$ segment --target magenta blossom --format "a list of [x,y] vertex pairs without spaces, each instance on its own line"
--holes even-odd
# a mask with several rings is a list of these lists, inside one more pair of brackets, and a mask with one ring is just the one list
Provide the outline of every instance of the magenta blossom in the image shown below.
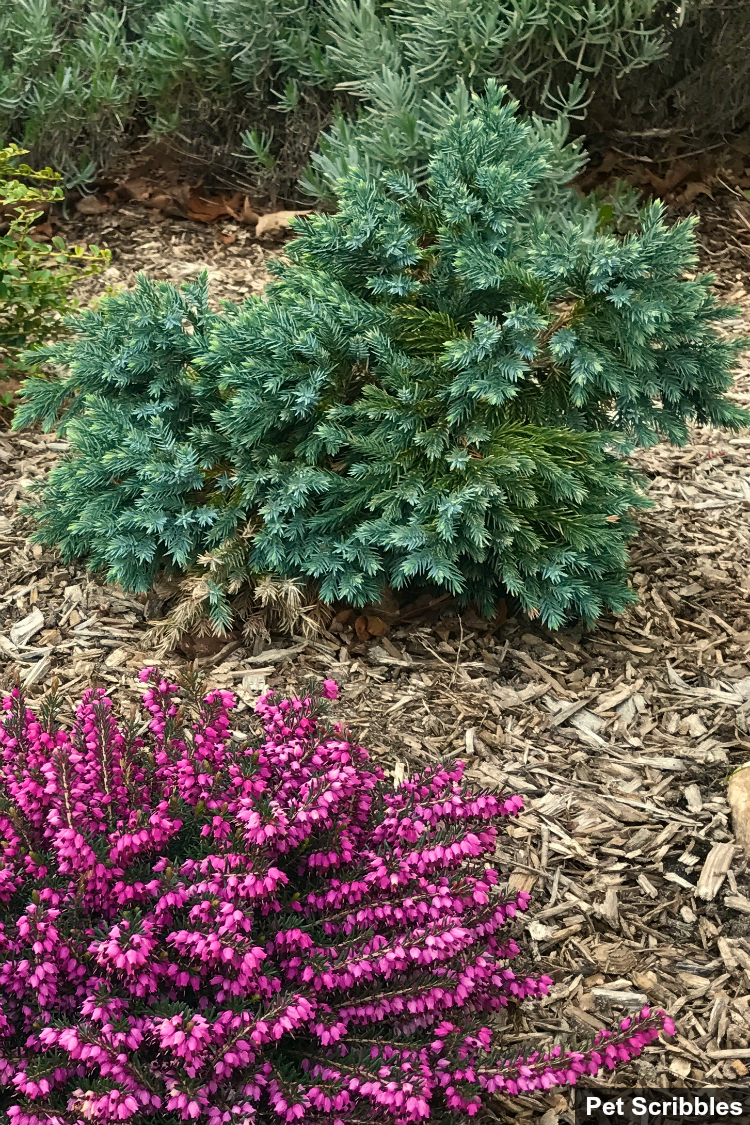
[[[141,673],[147,722],[118,724],[104,691],[86,691],[70,731],[59,726],[51,700],[32,713],[17,689],[5,701],[0,738],[0,1112],[11,1125],[108,1125],[112,1122],[157,1123],[349,1125],[372,1116],[401,1125],[455,1113],[473,1116],[494,1093],[525,1093],[567,1084],[634,1057],[672,1022],[646,1009],[613,1032],[602,1031],[587,1050],[508,1055],[495,1015],[509,1004],[544,996],[552,981],[511,968],[520,950],[506,926],[528,905],[528,894],[505,892],[493,859],[500,824],[522,808],[522,799],[468,790],[460,764],[428,770],[393,789],[359,746],[322,724],[318,698],[258,701],[264,736],[258,746],[231,732],[232,693],[214,690],[201,701],[191,682],[180,687],[150,668]],[[336,684],[326,680],[321,695],[336,698]]]

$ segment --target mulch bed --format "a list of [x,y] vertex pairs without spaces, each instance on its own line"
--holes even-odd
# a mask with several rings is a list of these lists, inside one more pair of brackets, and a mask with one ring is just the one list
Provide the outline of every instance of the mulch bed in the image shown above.
[[[302,687],[312,677],[332,676],[343,686],[335,712],[396,778],[442,758],[466,760],[473,782],[521,793],[526,806],[498,853],[514,886],[533,890],[533,910],[524,923],[535,971],[549,972],[557,983],[549,1000],[509,1015],[508,1039],[519,1052],[553,1041],[568,1045],[649,1002],[676,1017],[678,1033],[617,1074],[616,1085],[747,1086],[750,1081],[750,862],[733,840],[726,790],[727,774],[750,758],[750,438],[701,428],[685,450],[659,446],[636,458],[649,480],[654,509],[645,515],[633,551],[634,580],[641,602],[623,618],[603,620],[596,630],[567,629],[555,634],[521,619],[490,623],[442,604],[391,622],[386,634],[363,641],[346,613],[314,639],[276,637],[248,648],[230,646],[201,660],[209,685],[233,688],[247,711],[265,685],[284,691]],[[102,584],[78,566],[64,566],[54,552],[28,544],[32,523],[18,512],[25,486],[44,474],[65,445],[53,435],[0,433],[0,675],[22,677],[32,695],[46,690],[55,676],[71,703],[93,679],[128,702],[139,694],[135,671],[153,658],[146,638],[158,603]],[[130,284],[137,268],[179,282],[208,267],[215,296],[236,299],[263,286],[266,256],[281,249],[257,245],[246,231],[230,228],[235,237],[187,222],[156,222],[134,204],[128,211],[88,221],[88,238],[114,248],[107,284]],[[706,205],[706,250],[723,296],[744,307],[741,329],[750,329],[750,232],[729,202]],[[519,1098],[504,1108],[521,1121],[545,1114],[545,1125],[573,1118],[565,1095],[553,1094],[541,1101]],[[744,370],[734,393],[750,404],[750,370]],[[173,654],[162,663],[171,669],[182,661]],[[104,287],[94,278],[84,295]],[[614,1084],[609,1074],[590,1084]]]

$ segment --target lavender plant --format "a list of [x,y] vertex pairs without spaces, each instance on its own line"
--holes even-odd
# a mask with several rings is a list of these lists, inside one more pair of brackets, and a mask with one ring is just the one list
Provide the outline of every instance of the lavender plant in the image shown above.
[[504,929],[528,904],[529,894],[504,892],[492,859],[501,822],[521,809],[521,798],[470,792],[460,764],[428,771],[393,789],[339,726],[325,726],[320,697],[335,698],[337,685],[327,680],[318,696],[284,701],[264,696],[256,706],[266,731],[259,747],[231,730],[232,694],[220,690],[201,697],[195,682],[171,683],[150,667],[141,672],[147,721],[118,723],[104,690],[86,691],[70,731],[59,725],[54,696],[32,712],[17,688],[5,701],[0,737],[0,1110],[11,1125],[78,1125],[127,1121],[250,1125],[262,1122],[344,1125],[362,1121],[409,1123],[453,1113],[474,1114],[495,1092],[513,1094],[567,1084],[636,1056],[672,1022],[647,1008],[613,1032],[601,1031],[589,1049],[510,1057],[492,1017],[508,1004],[544,995],[552,982],[513,971],[519,947]]

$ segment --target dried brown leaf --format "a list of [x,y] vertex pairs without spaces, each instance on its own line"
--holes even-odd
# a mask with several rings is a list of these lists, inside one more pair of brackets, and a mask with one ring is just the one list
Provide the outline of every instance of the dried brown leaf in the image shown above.
[[310,214],[310,210],[283,210],[262,215],[258,218],[255,233],[257,238],[281,237],[288,232],[291,220],[296,217]]
[[110,210],[111,205],[107,201],[100,198],[95,195],[91,195],[81,198],[76,204],[76,209],[78,213],[89,216],[93,216],[102,214]]

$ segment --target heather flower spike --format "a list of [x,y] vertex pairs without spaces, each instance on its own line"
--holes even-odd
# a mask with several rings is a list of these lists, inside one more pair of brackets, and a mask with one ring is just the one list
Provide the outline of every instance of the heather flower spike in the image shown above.
[[360,748],[323,724],[320,700],[336,698],[336,683],[327,679],[316,697],[286,700],[263,696],[256,707],[265,731],[259,746],[231,734],[232,693],[212,690],[191,715],[191,694],[150,667],[142,672],[147,727],[119,724],[103,690],[85,692],[71,730],[60,727],[48,703],[36,717],[17,687],[5,701],[0,740],[0,1109],[9,1125],[70,1125],[196,1121],[211,1125],[292,1122],[339,1125],[371,1118],[400,1125],[457,1113],[472,1116],[493,1093],[518,1094],[567,1084],[635,1057],[672,1022],[647,1008],[612,1031],[601,1031],[588,1050],[509,1055],[493,1016],[506,1005],[545,995],[553,981],[512,969],[520,949],[505,926],[529,906],[527,893],[505,893],[492,859],[502,818],[518,815],[522,800],[468,789],[461,764],[432,768],[392,789]]

